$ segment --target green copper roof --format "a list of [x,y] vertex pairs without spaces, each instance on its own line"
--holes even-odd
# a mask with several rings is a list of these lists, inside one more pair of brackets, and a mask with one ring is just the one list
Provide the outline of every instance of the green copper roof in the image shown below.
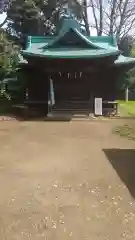
[[78,22],[71,18],[63,18],[60,23],[60,27],[58,27],[57,35],[50,37],[44,36],[40,37],[30,36],[28,37],[27,48],[23,51],[23,55],[27,57],[28,56],[52,59],[80,59],[103,58],[109,56],[115,57],[112,59],[119,58],[115,62],[116,65],[127,64],[135,63],[135,59],[131,58],[126,58],[121,55],[118,49],[116,38],[112,36],[87,36],[83,34]]
[[[77,36],[76,42],[72,44],[72,41],[67,43],[65,38],[65,35],[60,36],[51,38],[47,38],[43,37],[39,38],[33,37],[29,37],[29,39],[28,46],[26,50],[22,50],[24,55],[41,57],[48,58],[88,58],[97,58],[101,57],[119,55],[119,50],[108,42],[107,42],[105,37],[105,42],[92,41],[93,40],[89,38],[89,39],[84,36],[79,32],[75,29],[74,36],[78,35]],[[68,31],[69,35],[73,33]],[[67,36],[69,37],[67,33],[66,38]]]
[[[47,50],[45,50],[45,51],[41,49],[37,51],[36,56],[44,58],[57,58],[62,59],[68,58],[66,59],[72,58],[76,59],[80,58],[85,59],[99,58],[100,55],[101,59],[103,57],[113,55],[115,56],[117,52],[115,50],[101,49],[97,50],[93,49],[92,50],[86,49],[82,49],[78,48],[78,49],[61,48],[60,50],[56,49],[53,49],[53,51]],[[23,52],[29,56],[34,56],[35,54],[35,49],[31,49],[31,51],[30,52],[26,51]]]
[[121,66],[119,65],[124,65],[135,64],[135,58],[127,57],[125,57],[122,55],[121,54],[115,62],[116,65]]

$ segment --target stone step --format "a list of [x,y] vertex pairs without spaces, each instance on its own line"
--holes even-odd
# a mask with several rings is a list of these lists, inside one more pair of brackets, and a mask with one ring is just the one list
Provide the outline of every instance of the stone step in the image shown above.
[[77,110],[82,111],[89,111],[90,109],[90,104],[87,102],[62,102],[60,103],[56,103],[58,104],[54,105],[52,109],[54,110],[52,111],[71,111],[69,110],[75,111],[79,111]]
[[47,121],[70,121],[74,119],[75,121],[75,119],[78,120],[89,120],[89,115],[82,113],[76,114],[78,113],[70,113],[66,112],[66,113],[61,112],[63,113],[57,112],[51,112],[53,113],[48,113],[47,117],[44,119]]
[[70,111],[71,110],[76,111],[74,110],[79,111],[90,111],[90,108],[77,108],[71,107],[73,108],[69,107],[71,108],[64,107],[62,108],[52,108],[53,111]]

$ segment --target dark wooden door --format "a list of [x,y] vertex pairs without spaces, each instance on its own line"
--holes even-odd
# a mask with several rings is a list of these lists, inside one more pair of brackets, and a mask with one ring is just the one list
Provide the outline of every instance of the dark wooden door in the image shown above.
[[65,79],[62,81],[63,80],[59,81],[55,80],[54,82],[54,86],[55,98],[56,102],[59,101],[84,101],[89,100],[90,96],[90,90],[89,85],[87,81],[82,81],[82,79],[77,80],[77,79],[72,80],[66,79],[65,81]]

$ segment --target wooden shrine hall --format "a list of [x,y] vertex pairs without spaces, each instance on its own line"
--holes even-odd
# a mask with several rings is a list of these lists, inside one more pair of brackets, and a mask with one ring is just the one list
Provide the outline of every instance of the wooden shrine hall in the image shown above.
[[118,48],[116,38],[113,36],[88,36],[82,29],[78,22],[70,15],[61,18],[57,28],[57,34],[52,36],[29,36],[26,49],[22,51],[23,57],[28,62],[24,64],[22,68],[27,74],[27,80],[24,103],[29,109],[35,108],[39,110],[40,109],[43,115],[53,114],[54,113],[59,112],[63,114],[67,113],[82,113],[89,114],[94,112],[94,98],[101,98],[104,105],[104,109],[108,109],[109,103],[114,106],[113,102],[115,102],[117,98],[118,84],[118,80],[121,73],[130,69],[135,65],[135,59],[122,56]]

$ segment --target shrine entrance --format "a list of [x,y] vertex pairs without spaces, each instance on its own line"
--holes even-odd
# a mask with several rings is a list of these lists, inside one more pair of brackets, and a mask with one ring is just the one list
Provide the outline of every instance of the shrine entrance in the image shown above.
[[55,78],[54,79],[54,86],[55,96],[56,102],[65,101],[84,101],[82,100],[88,101],[90,96],[90,91],[89,86],[90,84],[88,80],[83,78],[83,73],[81,72],[71,72],[67,73],[59,73],[59,76]]
[[71,71],[73,72],[59,72],[54,74],[51,79],[51,83],[54,86],[50,86],[50,98],[52,105],[51,112],[58,111],[70,112],[71,113],[87,112],[88,115],[90,111],[93,111],[93,101],[94,95],[93,97],[94,89],[93,81],[94,79],[91,73],[90,77],[91,75],[91,79],[88,78],[87,75],[82,72],[75,72]]

